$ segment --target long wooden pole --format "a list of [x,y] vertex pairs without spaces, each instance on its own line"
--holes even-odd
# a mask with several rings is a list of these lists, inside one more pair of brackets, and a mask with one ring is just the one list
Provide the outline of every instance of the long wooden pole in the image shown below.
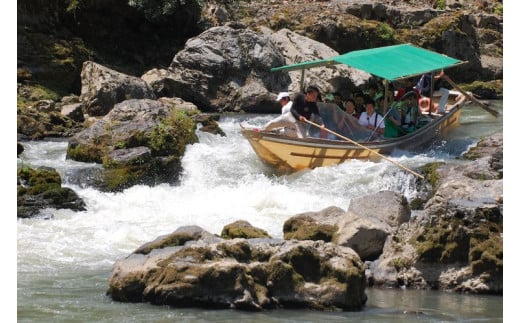
[[446,75],[442,76],[452,87],[461,92],[464,96],[480,106],[482,108],[491,114],[495,117],[498,117],[498,112],[488,107],[487,105],[473,97],[473,96],[469,94],[463,90]]
[[418,177],[424,180],[424,176],[421,175],[415,172],[403,165],[381,154],[376,151],[358,143],[355,141],[347,137],[345,137],[325,127],[323,127],[313,122],[306,119],[305,118],[305,122],[317,127],[337,136],[338,137],[343,139],[362,148],[371,152],[388,161],[389,161],[403,169]]

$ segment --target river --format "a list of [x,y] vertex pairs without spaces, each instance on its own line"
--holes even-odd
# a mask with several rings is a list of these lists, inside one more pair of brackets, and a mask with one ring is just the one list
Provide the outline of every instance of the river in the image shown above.
[[[66,140],[47,140],[23,143],[25,150],[18,160],[18,164],[53,167],[60,172],[64,185],[76,191],[87,203],[87,211],[47,210],[47,219],[17,219],[17,322],[225,322],[229,321],[244,322],[451,322],[501,322],[503,318],[503,296],[468,295],[442,292],[393,289],[367,289],[368,303],[361,312],[321,312],[306,310],[273,310],[255,313],[230,310],[180,309],[164,306],[115,302],[105,295],[112,266],[117,259],[124,258],[141,245],[185,225],[197,225],[218,235],[225,225],[238,220],[247,220],[253,225],[266,230],[273,237],[281,238],[283,222],[297,213],[321,210],[332,205],[347,209],[351,198],[384,190],[395,190],[412,199],[416,193],[412,175],[385,161],[377,163],[353,161],[336,166],[315,169],[284,176],[276,176],[261,163],[239,131],[239,122],[245,120],[252,124],[263,124],[274,116],[262,115],[222,116],[219,123],[227,137],[198,132],[200,142],[188,147],[182,162],[184,171],[177,185],[135,186],[120,193],[105,193],[71,180],[76,171],[97,166],[65,159],[67,144]],[[456,157],[483,137],[502,130],[502,117],[495,118],[475,105],[463,108],[459,126],[446,137],[421,154],[398,152],[392,158],[412,169],[431,161],[457,162]],[[502,101],[496,101],[493,108],[502,112]]]

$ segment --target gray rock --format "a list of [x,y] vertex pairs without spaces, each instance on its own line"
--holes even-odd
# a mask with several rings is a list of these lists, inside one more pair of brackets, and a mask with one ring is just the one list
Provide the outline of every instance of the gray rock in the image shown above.
[[217,308],[232,308],[254,310],[289,306],[328,310],[334,309],[351,310],[360,310],[366,301],[363,264],[355,252],[348,248],[320,241],[284,241],[258,238],[252,244],[244,239],[235,239],[218,242],[193,241],[183,246],[169,246],[156,248],[145,254],[135,253],[114,263],[107,293],[113,300],[128,302],[147,302],[160,305],[170,305],[175,307],[194,306]]
[[83,68],[81,72],[81,81],[82,85],[80,99],[85,105],[85,112],[92,116],[102,116],[107,114],[117,103],[131,99],[156,99],[155,95],[147,83],[140,78],[121,73],[91,61],[87,61],[83,63]]

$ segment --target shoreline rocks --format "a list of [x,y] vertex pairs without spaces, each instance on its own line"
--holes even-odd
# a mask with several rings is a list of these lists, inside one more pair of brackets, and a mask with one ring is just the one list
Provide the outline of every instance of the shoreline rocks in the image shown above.
[[[477,179],[468,176],[464,170],[479,167],[486,173],[494,166],[496,174],[501,174],[502,133],[488,137],[471,150],[474,160],[466,160],[455,165],[441,165],[436,171],[438,176],[430,199],[423,208],[411,215],[409,205],[403,196],[395,192],[385,191],[351,200],[347,211],[335,206],[316,212],[309,212],[296,215],[284,223],[284,239],[256,238],[263,230],[241,220],[229,225],[222,232],[227,235],[230,227],[240,228],[239,238],[225,239],[195,226],[179,228],[171,234],[160,237],[140,247],[130,255],[114,264],[107,293],[114,301],[148,302],[159,305],[190,306],[252,310],[285,307],[301,307],[320,310],[340,309],[347,310],[360,310],[366,302],[365,287],[430,289],[481,294],[503,294],[503,204],[501,176]],[[383,235],[370,235],[376,222]],[[361,224],[352,226],[354,217]],[[375,201],[386,208],[374,207]],[[373,247],[370,252],[366,251],[367,246]]]

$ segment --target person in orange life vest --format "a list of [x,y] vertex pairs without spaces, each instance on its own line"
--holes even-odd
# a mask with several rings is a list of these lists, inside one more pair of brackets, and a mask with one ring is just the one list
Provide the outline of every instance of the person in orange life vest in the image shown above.
[[375,103],[372,99],[366,98],[365,105],[366,111],[361,113],[358,121],[360,125],[365,127],[370,130],[375,130],[378,134],[383,135],[385,130],[385,123],[382,116],[375,111]]

